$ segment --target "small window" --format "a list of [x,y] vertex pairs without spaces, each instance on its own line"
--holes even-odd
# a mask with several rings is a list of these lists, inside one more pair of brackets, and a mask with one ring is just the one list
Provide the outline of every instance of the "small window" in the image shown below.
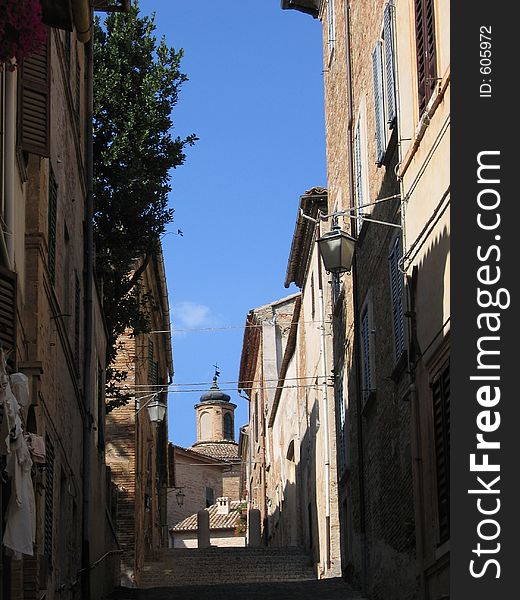
[[208,508],[214,504],[215,504],[215,496],[214,489],[210,487],[206,487],[206,508]]
[[233,419],[231,413],[226,412],[223,417],[223,427],[224,439],[229,440],[234,440],[233,425]]

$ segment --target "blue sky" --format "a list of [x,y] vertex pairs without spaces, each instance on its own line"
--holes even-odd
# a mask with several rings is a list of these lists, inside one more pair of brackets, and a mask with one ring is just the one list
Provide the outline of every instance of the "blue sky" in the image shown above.
[[[166,235],[163,239],[173,329],[216,328],[210,331],[173,332],[173,349],[176,384],[205,382],[206,386],[183,386],[179,389],[209,387],[217,360],[221,373],[221,382],[237,382],[245,317],[249,310],[297,291],[283,286],[299,197],[307,188],[326,184],[321,26],[318,20],[295,11],[281,11],[279,0],[231,0],[225,3],[208,0],[193,2],[140,0],[142,14],[156,13],[157,31],[172,47],[185,49],[182,70],[190,79],[183,87],[173,114],[175,133],[183,137],[194,132],[200,139],[188,152],[185,164],[172,172],[171,204],[176,212],[170,231],[182,230],[184,236]],[[169,438],[179,445],[190,446],[196,439],[194,408],[202,391],[169,395]],[[235,429],[247,421],[247,402],[238,396],[236,383],[222,384],[237,405]]]

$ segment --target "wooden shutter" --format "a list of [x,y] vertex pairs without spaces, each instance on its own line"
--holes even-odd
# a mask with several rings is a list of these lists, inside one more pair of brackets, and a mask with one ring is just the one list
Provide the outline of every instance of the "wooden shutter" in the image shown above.
[[74,313],[74,364],[77,376],[79,376],[80,370],[80,329],[81,295],[81,288],[79,279],[77,273],[75,276],[75,289],[74,300],[75,304]]
[[[154,348],[154,343],[150,338],[148,341],[148,384],[153,385],[158,385],[158,363],[155,359]],[[151,391],[157,391],[155,388]]]
[[53,548],[53,522],[54,518],[53,514],[54,504],[54,462],[55,456],[54,451],[54,447],[48,434],[46,434],[45,439],[46,460],[45,479],[45,503],[44,526],[44,553],[48,560],[48,564],[52,566]]
[[433,429],[435,445],[438,511],[439,541],[440,545],[450,538],[450,368],[448,362],[432,382],[433,418]]
[[376,162],[380,167],[385,156],[386,144],[384,108],[383,68],[382,57],[382,42],[378,40],[372,54],[373,77],[374,93],[375,125],[376,151]]
[[393,129],[396,123],[396,88],[394,64],[393,27],[393,12],[394,8],[392,0],[385,5],[384,14],[384,23],[383,28],[385,69],[387,122],[390,129]]
[[415,18],[416,40],[417,68],[419,105],[419,113],[422,114],[435,88],[436,82],[436,52],[435,35],[434,12],[433,0],[415,0]]
[[16,344],[16,274],[0,266],[0,344],[3,349],[14,349]]
[[402,253],[401,248],[401,242],[399,237],[396,237],[389,256],[389,265],[393,321],[394,339],[394,356],[396,361],[398,361],[405,349],[405,334],[403,304],[403,295],[404,279],[403,274],[399,269],[399,262]]
[[56,240],[57,218],[57,208],[58,186],[52,168],[49,172],[48,197],[48,237],[47,241],[48,245],[48,267],[51,280],[54,285],[55,282],[56,252]]
[[372,372],[371,363],[370,340],[370,323],[368,307],[363,312],[361,319],[361,339],[363,368],[362,371],[363,402],[366,401],[372,388]]
[[20,69],[21,81],[20,106],[19,139],[21,146],[24,151],[46,157],[49,156],[50,110],[50,38],[48,34],[46,44],[38,51],[26,58],[23,62]]
[[355,178],[355,195],[357,211],[356,211],[358,232],[360,231],[363,223],[363,219],[359,207],[363,205],[364,201],[363,194],[363,184],[362,175],[363,171],[361,147],[361,134],[360,119],[358,119],[357,125],[355,130],[354,143]]

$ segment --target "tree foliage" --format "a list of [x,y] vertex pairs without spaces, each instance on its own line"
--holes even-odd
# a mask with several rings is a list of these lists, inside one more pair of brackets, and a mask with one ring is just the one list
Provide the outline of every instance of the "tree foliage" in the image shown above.
[[160,237],[173,219],[173,210],[168,204],[171,170],[184,163],[186,146],[193,144],[196,139],[195,134],[183,139],[173,136],[172,109],[177,102],[179,89],[187,77],[179,70],[183,51],[176,51],[154,35],[154,17],[141,16],[136,1],[129,14],[113,13],[108,15],[102,25],[98,18],[95,23],[94,82],[94,237],[96,248],[96,272],[102,288],[104,311],[109,332],[107,358],[107,396],[112,396],[107,403],[108,410],[126,402],[128,398],[117,394],[117,383],[124,379],[124,373],[117,371],[112,363],[117,351],[117,338],[129,327],[136,334],[150,330],[150,297],[142,294],[141,277],[150,259],[158,252]]

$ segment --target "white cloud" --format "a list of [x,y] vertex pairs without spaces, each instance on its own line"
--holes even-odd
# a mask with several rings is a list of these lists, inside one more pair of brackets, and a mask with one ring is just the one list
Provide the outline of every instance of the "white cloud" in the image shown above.
[[175,304],[173,308],[173,325],[174,329],[179,328],[195,328],[208,327],[214,324],[214,320],[211,310],[208,306],[188,301]]

